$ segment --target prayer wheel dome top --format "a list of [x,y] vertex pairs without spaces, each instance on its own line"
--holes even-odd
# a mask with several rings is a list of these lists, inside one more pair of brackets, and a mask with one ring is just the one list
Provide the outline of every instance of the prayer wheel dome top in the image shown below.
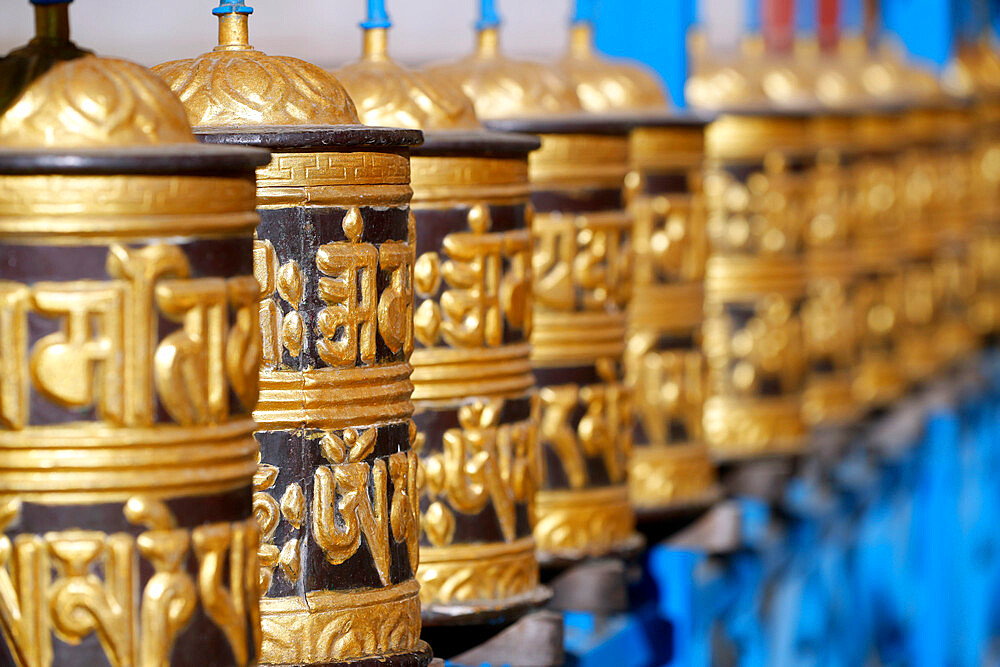
[[200,128],[251,126],[326,125],[357,124],[359,120],[354,104],[344,88],[335,77],[321,68],[296,58],[263,54],[248,44],[248,15],[254,11],[240,0],[222,0],[213,11],[219,18],[219,45],[212,51],[195,58],[167,62],[152,68],[184,103],[191,125]]
[[434,66],[428,69],[430,76],[458,85],[472,101],[480,120],[574,114],[581,111],[580,102],[568,81],[554,68],[538,63],[507,58],[500,52],[498,27],[494,24],[481,25],[478,34],[478,45],[475,53],[457,62]]
[[191,143],[195,141],[183,106],[164,84],[148,69],[123,60],[86,56],[56,63],[24,89],[0,117],[0,145],[10,148],[91,148]]
[[584,110],[597,113],[620,111],[651,111],[662,110],[667,107],[667,101],[661,86],[652,72],[637,64],[623,61],[615,61],[601,57],[593,49],[593,30],[589,22],[578,22],[573,25],[571,32],[570,51],[560,62],[560,67],[573,86]]
[[454,82],[439,76],[431,76],[402,66],[389,57],[387,50],[387,27],[365,27],[363,56],[358,62],[347,65],[335,72],[355,101],[361,122],[371,125],[430,130],[476,130],[481,128],[472,102]]

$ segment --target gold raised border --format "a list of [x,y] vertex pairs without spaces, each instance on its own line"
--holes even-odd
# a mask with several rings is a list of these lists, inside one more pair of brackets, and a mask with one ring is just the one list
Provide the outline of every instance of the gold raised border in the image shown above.
[[533,532],[539,553],[547,556],[559,558],[577,558],[589,556],[602,556],[629,544],[635,530],[635,516],[628,499],[628,487],[624,484],[611,486],[574,490],[540,490],[536,497],[536,510],[537,522]]
[[418,650],[421,627],[419,585],[414,579],[400,584],[379,589],[363,589],[355,591],[316,591],[307,593],[305,597],[262,598],[260,602],[263,637],[261,664],[309,664],[346,661],[368,657],[377,657]]
[[479,601],[501,601],[533,591],[539,584],[539,567],[534,554],[535,542],[528,536],[509,543],[486,543],[462,544],[443,547],[421,547],[421,562],[417,572],[417,580],[421,583],[420,598],[423,605]]
[[529,359],[530,346],[525,344],[503,346],[498,348],[460,349],[436,348],[415,350],[411,358],[413,369],[412,380],[414,384],[413,400],[433,400],[460,399],[472,396],[489,396],[522,392],[535,386]]
[[472,201],[488,201],[518,199],[525,200],[530,194],[527,158],[500,158],[437,156],[414,156],[411,162],[411,185],[414,191],[413,203],[416,207],[451,201],[467,202]]
[[542,188],[567,186],[592,188],[599,187],[621,188],[628,169],[628,137],[585,134],[541,134],[541,148],[529,155],[529,171],[533,187]]
[[708,496],[714,492],[717,481],[714,464],[706,447],[697,443],[637,446],[633,449],[629,470],[629,495],[632,505],[639,508],[657,509],[699,500]]
[[705,401],[703,416],[704,437],[715,459],[724,459],[800,453],[805,445],[806,428],[801,415],[801,401],[798,396],[768,399],[756,398],[737,399],[727,397],[713,396]]

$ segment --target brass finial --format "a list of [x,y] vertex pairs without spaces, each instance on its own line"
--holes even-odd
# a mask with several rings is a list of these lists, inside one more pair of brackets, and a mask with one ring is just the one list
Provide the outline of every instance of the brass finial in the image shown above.
[[220,6],[213,9],[213,14],[219,17],[219,43],[214,50],[219,51],[246,50],[250,49],[248,38],[248,16],[253,13],[253,8],[245,5],[244,0],[220,0]]

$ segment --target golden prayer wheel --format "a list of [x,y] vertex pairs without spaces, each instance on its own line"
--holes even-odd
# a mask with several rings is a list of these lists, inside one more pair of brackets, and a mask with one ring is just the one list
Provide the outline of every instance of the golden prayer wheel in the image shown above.
[[540,399],[541,485],[536,502],[535,540],[542,563],[572,560],[634,549],[641,541],[634,531],[634,516],[628,502],[626,476],[633,427],[629,393],[624,383],[623,356],[625,346],[631,219],[625,209],[622,191],[628,164],[628,124],[581,115],[577,97],[556,69],[533,63],[510,60],[499,53],[497,27],[481,28],[477,53],[462,61],[432,68],[432,72],[459,85],[474,102],[478,116],[494,129],[538,134],[542,147],[528,157],[534,217],[532,365]]
[[532,533],[535,496],[539,481],[538,408],[530,362],[531,307],[531,217],[527,154],[540,145],[536,137],[488,132],[478,123],[473,106],[458,87],[395,64],[386,53],[386,27],[366,28],[364,58],[337,71],[366,123],[425,129],[425,144],[414,149],[411,163],[412,209],[416,224],[414,392],[421,512],[421,564],[417,572],[425,625],[446,625],[506,621],[546,600],[549,592],[539,585],[539,570]]
[[[924,345],[927,363],[907,363],[911,381],[925,379],[942,365],[957,361],[975,349],[977,342],[970,311],[975,290],[975,275],[969,254],[972,231],[971,203],[972,131],[970,109],[942,100],[935,103],[923,102],[905,115],[910,145],[903,158],[905,178],[902,199],[908,225],[907,235],[911,240],[910,261],[907,267],[904,301],[906,332],[904,340]],[[909,349],[904,341],[902,351]]]
[[814,426],[835,426],[847,424],[856,416],[857,408],[853,393],[854,367],[856,360],[855,292],[857,273],[854,244],[855,230],[853,180],[850,173],[858,157],[858,147],[853,135],[853,111],[824,109],[809,122],[811,134],[816,150],[804,230],[807,284],[802,316],[805,351],[808,367],[805,393],[803,399],[803,415],[807,424]]
[[707,226],[709,257],[706,265],[703,346],[709,371],[703,419],[704,436],[715,458],[726,460],[796,454],[803,450],[806,431],[801,409],[805,378],[805,360],[802,331],[802,308],[806,294],[806,267],[803,252],[803,236],[809,191],[810,147],[806,139],[807,115],[796,111],[748,110],[725,112],[707,128],[705,190],[708,211]]
[[592,113],[618,115],[632,125],[629,141],[629,172],[626,177],[626,202],[634,221],[628,342],[625,357],[627,382],[632,393],[635,418],[634,445],[629,466],[629,496],[638,516],[651,519],[673,510],[704,507],[718,496],[716,473],[701,434],[702,407],[706,369],[700,343],[701,336],[704,270],[706,256],[705,207],[701,184],[706,119],[669,111],[664,94],[654,77],[636,64],[614,62],[595,53],[590,23],[578,22],[572,27],[570,52],[558,64],[574,87],[584,109]]
[[[854,380],[854,397],[862,407],[873,409],[882,408],[901,396],[905,389],[908,372],[920,368],[934,368],[933,349],[926,346],[913,327],[914,317],[918,314],[928,322],[932,321],[933,301],[929,283],[924,292],[909,293],[904,315],[904,267],[911,254],[909,244],[914,235],[904,228],[901,202],[904,181],[899,171],[899,153],[904,143],[903,115],[896,108],[875,108],[863,111],[853,119],[854,133],[859,145],[859,156],[852,169],[854,196],[855,243],[858,272],[855,306],[858,359]],[[908,269],[907,280],[913,275],[911,265]]]
[[261,218],[253,250],[263,348],[260,370],[261,399],[255,411],[260,458],[254,481],[253,507],[260,526],[262,664],[361,664],[426,665],[431,653],[421,640],[419,585],[415,578],[419,549],[419,505],[411,394],[414,222],[408,206],[411,198],[409,148],[422,140],[419,131],[360,126],[353,102],[333,75],[295,58],[268,56],[248,46],[246,6],[227,0],[220,9],[220,46],[199,57],[160,65],[156,69],[183,101],[202,142],[264,146],[272,150],[272,161],[257,172],[257,205]]
[[260,344],[251,251],[255,224],[253,170],[268,159],[265,151],[197,145],[181,104],[150,70],[122,60],[95,57],[70,43],[67,3],[36,6],[38,37],[0,62],[0,243],[3,260],[0,270],[0,512],[0,589],[1,662],[16,665],[255,665],[260,645],[257,582],[257,527],[250,508],[256,451],[251,413],[258,397],[256,365]]

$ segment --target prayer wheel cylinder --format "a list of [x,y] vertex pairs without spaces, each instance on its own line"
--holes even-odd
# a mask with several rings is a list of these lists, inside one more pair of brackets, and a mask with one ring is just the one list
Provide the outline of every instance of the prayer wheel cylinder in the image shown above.
[[411,172],[416,239],[413,377],[421,525],[421,563],[418,573],[425,626],[448,626],[508,621],[546,601],[549,592],[541,586],[532,533],[535,495],[539,482],[538,405],[530,363],[532,280],[528,153],[540,146],[536,137],[485,131],[477,120],[473,106],[460,89],[439,78],[398,66],[386,53],[386,29],[367,28],[363,59],[336,72],[357,104],[362,121],[424,129],[426,143],[413,149]]
[[260,645],[257,582],[257,527],[250,508],[256,451],[251,413],[257,400],[257,288],[251,262],[254,224],[254,168],[267,160],[266,151],[197,145],[181,104],[148,69],[121,60],[95,57],[68,42],[67,4],[36,7],[43,35],[0,63],[0,71],[28,73],[0,102],[0,463],[0,589],[1,661],[3,665],[256,665]]
[[[260,525],[262,664],[357,664],[426,665],[431,652],[420,639],[420,601],[415,573],[419,560],[419,516],[411,376],[414,228],[411,212],[409,148],[422,140],[419,131],[359,126],[354,105],[337,80],[320,68],[292,58],[268,56],[247,46],[247,14],[221,14],[221,47],[198,58],[163,64],[156,69],[182,99],[203,143],[259,145],[272,150],[272,162],[257,171],[257,205],[261,218],[254,247],[263,353],[260,369],[261,399],[254,413],[260,457],[254,484],[253,508]],[[261,99],[252,93],[266,83],[271,95]]]
[[706,267],[703,347],[708,365],[708,385],[703,417],[704,437],[716,458],[727,460],[794,455],[804,448],[805,428],[800,407],[806,379],[801,317],[806,291],[806,270],[802,239],[807,208],[809,160],[806,139],[806,115],[793,113],[748,111],[724,114],[707,128],[705,189],[708,212],[709,256]]

